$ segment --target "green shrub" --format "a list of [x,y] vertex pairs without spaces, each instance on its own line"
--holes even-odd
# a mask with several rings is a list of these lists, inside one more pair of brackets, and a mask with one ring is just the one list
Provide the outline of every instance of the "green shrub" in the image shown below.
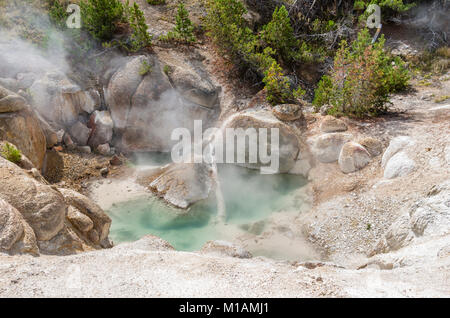
[[[130,43],[131,51],[135,52],[145,47],[151,46],[152,42],[152,36],[148,32],[148,27],[146,23],[144,13],[140,9],[137,3],[134,3],[132,7],[131,7],[127,8],[127,17],[129,23],[132,30],[132,34],[130,39]],[[128,7],[128,0],[127,2],[127,7]]]
[[13,145],[9,143],[5,143],[2,149],[1,154],[4,158],[14,163],[19,163],[21,160],[22,155],[20,151]]
[[405,69],[403,61],[399,58],[391,58],[384,50],[384,36],[378,41],[371,45],[371,38],[368,30],[364,29],[358,34],[358,38],[352,44],[351,48],[347,47],[346,41],[342,41],[334,60],[334,65],[331,74],[323,77],[318,86],[313,103],[317,111],[323,104],[329,104],[333,107],[327,112],[334,115],[347,115],[360,117],[367,116],[375,116],[386,111],[389,100],[389,94],[405,89],[408,83],[409,77],[408,71]]
[[194,27],[190,19],[189,18],[189,14],[184,5],[183,2],[180,2],[179,5],[177,12],[176,21],[176,25],[174,29],[174,32],[178,35],[186,42],[194,42],[196,41],[195,37],[193,33],[194,29]]
[[274,10],[272,20],[268,24],[264,26],[260,36],[265,46],[269,46],[276,52],[279,57],[285,61],[291,61],[299,58],[298,50],[299,48],[299,40],[296,39],[291,24],[288,12],[284,5]]
[[205,19],[206,26],[208,30],[208,34],[221,51],[229,55],[232,60],[242,60],[241,56],[243,43],[253,42],[253,32],[247,27],[243,15],[248,12],[242,2],[238,0],[206,0],[207,15]]
[[139,70],[139,74],[142,76],[144,76],[151,72],[152,68],[152,66],[147,62],[149,61],[143,61],[141,66]]
[[276,9],[271,22],[264,27],[260,33],[255,34],[247,26],[243,16],[247,11],[240,0],[207,0],[207,16],[205,20],[208,33],[221,52],[227,56],[240,67],[249,68],[261,75],[267,94],[267,99],[272,105],[283,103],[292,102],[304,93],[300,88],[296,91],[292,90],[288,79],[283,73],[280,65],[275,58],[287,62],[305,56],[299,49],[299,42],[295,39],[287,10],[284,6]]
[[66,21],[69,15],[66,11],[66,7],[65,6],[61,4],[59,0],[50,0],[49,5],[49,15],[51,22],[59,28],[65,28],[66,24]]
[[289,80],[283,73],[281,67],[274,61],[265,74],[263,81],[265,85],[265,88],[268,102],[273,105],[289,103],[293,103],[304,94],[304,91],[299,88],[296,90],[292,90]]
[[126,20],[124,5],[118,0],[82,0],[80,4],[82,16],[83,27],[87,29],[94,37],[100,40],[111,40],[119,22]]
[[166,1],[164,0],[147,0],[147,3],[151,5],[162,5],[166,4]]
[[176,18],[176,24],[173,30],[168,32],[166,35],[160,37],[160,41],[174,41],[188,43],[194,43],[196,40],[194,33],[194,26],[189,18],[189,14],[182,2],[180,2],[178,8]]
[[402,0],[357,0],[354,4],[354,8],[357,10],[365,10],[369,5],[370,4],[376,4],[380,6],[383,10],[383,8],[390,9],[396,12],[402,12],[406,11],[410,9],[416,5],[414,1]]
[[169,75],[172,71],[171,67],[168,65],[164,65],[163,70],[163,72],[167,75]]

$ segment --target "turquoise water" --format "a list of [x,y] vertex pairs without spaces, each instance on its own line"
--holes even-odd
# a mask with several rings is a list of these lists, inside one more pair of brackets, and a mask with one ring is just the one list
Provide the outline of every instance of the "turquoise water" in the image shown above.
[[298,210],[301,204],[295,201],[293,192],[306,184],[305,178],[294,175],[262,175],[256,171],[229,165],[219,167],[219,175],[226,206],[226,212],[227,216],[225,224],[216,220],[217,209],[214,197],[210,200],[192,206],[188,212],[175,209],[168,206],[159,199],[152,197],[146,197],[114,205],[108,212],[112,220],[110,236],[115,243],[137,240],[147,234],[152,234],[167,240],[176,250],[191,251],[200,249],[207,241],[212,240],[226,239],[245,232],[249,225],[265,219],[274,213],[284,213],[281,211],[294,208]]

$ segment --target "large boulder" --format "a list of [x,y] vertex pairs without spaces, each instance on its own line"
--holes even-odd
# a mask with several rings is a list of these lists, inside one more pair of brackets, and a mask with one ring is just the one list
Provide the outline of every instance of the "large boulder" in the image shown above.
[[338,160],[343,145],[351,140],[354,137],[348,133],[341,133],[329,133],[318,136],[313,145],[312,150],[317,160],[323,163],[329,163],[334,162]]
[[386,164],[384,170],[384,178],[388,179],[392,179],[398,177],[404,176],[408,174],[414,170],[415,166],[414,161],[408,157],[408,156],[404,151],[400,151],[390,158]]
[[[305,142],[300,138],[300,134],[294,127],[282,122],[274,116],[272,112],[264,110],[259,111],[244,111],[231,116],[225,122],[223,129],[223,138],[226,139],[226,128],[234,128],[236,133],[239,128],[244,132],[248,129],[255,129],[259,135],[261,127],[267,129],[267,154],[271,153],[271,129],[278,129],[279,137],[279,146],[278,150],[279,160],[279,165],[278,170],[271,172],[286,173],[293,169],[299,157],[307,157],[309,150]],[[261,163],[259,155],[256,163],[249,163],[249,143],[245,142],[245,163],[241,164],[246,167],[256,169],[267,168],[270,164]],[[265,142],[258,139],[257,150],[260,154],[259,148],[263,146]],[[235,152],[242,151],[235,144]],[[224,163],[227,158],[223,158]],[[224,154],[226,153],[226,149],[224,149]]]
[[[17,210],[20,215],[18,219],[14,214],[14,210],[5,208],[5,203],[0,207],[0,211],[8,211],[0,213],[1,224],[5,224],[0,230],[0,237],[3,241],[1,249],[6,250],[11,254],[24,253],[36,254],[41,253],[47,254],[66,255],[102,247],[110,247],[111,245],[107,237],[111,220],[97,205],[82,195],[68,189],[59,189],[37,181],[42,179],[38,172],[26,172],[14,164],[0,157],[0,197]],[[22,222],[17,221],[22,217]]]
[[132,98],[143,78],[140,71],[144,64],[150,61],[144,56],[135,56],[128,59],[124,63],[112,76],[106,89],[105,98],[106,103],[111,113],[112,118],[114,122],[115,128],[119,130],[124,129],[127,125],[127,117],[129,110],[130,112]]
[[385,151],[382,158],[382,167],[384,168],[391,157],[392,157],[398,152],[414,144],[414,142],[412,138],[408,136],[399,136],[392,139],[388,147]]
[[178,208],[186,209],[193,204],[197,202],[208,198],[213,187],[212,172],[209,165],[202,163],[179,163],[175,163],[147,171],[141,172],[139,182],[164,199],[165,201]]
[[0,198],[0,250],[9,250],[18,239],[22,236],[23,232],[22,216],[20,214],[16,209],[7,202]]
[[406,211],[396,220],[376,243],[369,255],[372,256],[376,254],[395,251],[410,244],[414,241],[424,237],[441,237],[450,233],[450,203],[448,198],[450,197],[450,182],[448,180],[442,184],[433,187],[425,197],[417,202]]
[[81,88],[69,80],[64,74],[56,72],[48,72],[45,76],[35,81],[30,88],[30,92],[32,97],[32,105],[46,120],[59,128],[67,127],[73,125],[78,119],[79,112],[93,110],[95,103],[89,92],[82,91]]
[[87,126],[92,130],[89,139],[88,144],[95,150],[99,145],[106,144],[110,143],[112,139],[113,135],[113,130],[114,126],[112,118],[109,111],[95,111],[91,116]]
[[66,206],[62,195],[51,187],[40,183],[30,177],[17,166],[0,157],[0,179],[2,180],[0,190],[0,195],[20,212],[29,225],[32,227],[38,240],[44,241],[53,238],[63,227],[66,210]]
[[44,161],[47,143],[44,132],[41,128],[39,121],[35,115],[26,111],[22,111],[20,112],[0,114],[0,140],[8,141],[16,146],[33,164],[36,168],[41,169]]
[[27,101],[22,96],[18,95],[11,91],[1,86],[0,87],[0,113],[15,112],[22,110],[26,108],[27,108]]
[[[95,243],[100,243],[104,247],[110,247],[110,243],[108,239],[108,236],[111,223],[112,222],[110,218],[100,207],[85,196],[73,190],[60,188],[59,190],[62,194],[68,204],[76,208],[79,212],[83,214],[93,221],[93,227],[89,232],[94,230],[98,235],[98,239]],[[81,226],[80,222],[77,223]]]
[[[163,72],[159,61],[153,56],[134,56],[128,58],[125,62],[112,76],[107,87],[105,96],[114,124],[115,131],[122,135],[119,146],[126,150],[133,151],[170,151],[175,142],[171,140],[171,134],[174,129],[182,127],[193,131],[193,120],[202,120],[204,129],[211,124],[218,113],[217,102],[208,102],[208,98],[200,99],[201,94],[190,90],[185,90],[178,87],[174,88],[167,75]],[[181,77],[177,77],[178,82]]]
[[341,171],[345,173],[349,173],[357,171],[363,168],[370,162],[371,158],[370,154],[364,147],[357,143],[353,142],[347,142],[342,148],[339,157],[338,161]]
[[78,121],[75,124],[70,127],[69,132],[71,136],[73,141],[75,141],[78,145],[82,146],[86,146],[88,142],[91,133],[91,129],[89,128],[84,124]]
[[383,146],[381,142],[377,139],[370,137],[360,137],[357,142],[365,148],[369,152],[371,156],[375,157],[381,154],[383,150]]

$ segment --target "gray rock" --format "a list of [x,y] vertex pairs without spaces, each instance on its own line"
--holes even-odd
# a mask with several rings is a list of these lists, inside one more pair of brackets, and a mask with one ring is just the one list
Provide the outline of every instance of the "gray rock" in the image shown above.
[[354,137],[348,133],[328,133],[319,136],[316,141],[313,147],[313,153],[317,159],[319,161],[323,163],[329,163],[337,161],[339,158],[340,152],[342,147],[345,143],[350,141]]
[[160,168],[155,169],[145,176],[141,176],[142,183],[148,184],[150,189],[161,197],[166,201],[176,207],[186,209],[194,203],[208,198],[213,186],[213,182],[209,165],[205,164],[188,164],[181,163],[179,164],[170,164]]
[[322,120],[320,128],[322,132],[330,133],[333,132],[340,132],[348,130],[347,126],[343,120],[342,122],[342,120],[329,115],[326,115]]
[[369,152],[372,157],[375,157],[381,154],[383,150],[383,146],[381,142],[377,139],[370,137],[362,137],[364,138],[359,138],[357,142],[363,146]]
[[370,161],[371,157],[369,153],[364,147],[357,143],[353,142],[347,142],[342,148],[339,157],[338,161],[341,171],[345,173],[349,173],[357,171],[361,169],[367,165]]
[[401,151],[392,156],[387,163],[384,170],[384,178],[388,179],[392,179],[398,177],[404,176],[410,173],[415,168],[415,164],[413,160],[411,160],[405,152]]
[[382,158],[382,167],[384,168],[391,157],[401,150],[414,144],[414,142],[411,137],[405,136],[399,136],[392,139],[388,147],[385,151]]
[[72,206],[69,206],[68,210],[67,215],[68,220],[79,230],[82,232],[87,232],[91,230],[94,226],[93,222],[89,217],[82,213],[76,208]]
[[87,127],[87,126],[80,122],[76,122],[70,129],[69,132],[72,138],[78,145],[82,146],[86,146],[88,142],[89,137],[91,133],[91,129]]
[[19,212],[12,206],[7,202],[0,198],[0,250],[10,250],[14,243],[22,236],[23,232],[22,218]]
[[66,202],[70,205],[78,209],[82,213],[88,217],[92,220],[94,225],[94,229],[98,232],[99,236],[99,241],[106,240],[108,236],[111,223],[111,219],[109,217],[100,207],[85,196],[72,190],[67,189],[59,188],[59,190],[64,197]]
[[82,153],[89,154],[92,152],[91,149],[91,147],[89,146],[79,146],[78,145],[77,150]]
[[105,156],[109,156],[111,153],[111,149],[109,144],[107,142],[106,144],[102,144],[97,147],[97,152],[102,155]]
[[89,138],[88,143],[93,149],[97,148],[99,145],[111,143],[110,142],[113,136],[113,128],[114,126],[112,118],[109,111],[95,111],[91,116],[87,126],[93,130]]
[[272,108],[272,111],[277,118],[283,121],[293,121],[298,119],[302,117],[302,113],[300,105],[294,104],[280,104],[282,105],[277,105]]

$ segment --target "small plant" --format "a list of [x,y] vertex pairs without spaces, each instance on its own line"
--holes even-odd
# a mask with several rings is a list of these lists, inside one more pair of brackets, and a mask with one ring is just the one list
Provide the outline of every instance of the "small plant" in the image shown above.
[[166,75],[169,75],[172,71],[171,67],[170,66],[166,64],[165,66],[164,64],[163,71]]
[[367,231],[368,230],[371,230],[371,225],[369,222],[366,226]]
[[449,99],[450,99],[450,95],[442,95],[444,96],[440,96],[436,98],[435,98],[434,102],[436,103],[440,103]]
[[13,163],[19,163],[21,160],[22,155],[20,151],[13,145],[9,143],[5,143],[2,148],[1,155],[6,159]]
[[144,76],[151,72],[152,68],[152,66],[148,63],[149,62],[144,60],[140,68],[139,73],[142,76]]
[[162,5],[166,4],[166,1],[164,0],[147,0],[147,3],[151,5]]

